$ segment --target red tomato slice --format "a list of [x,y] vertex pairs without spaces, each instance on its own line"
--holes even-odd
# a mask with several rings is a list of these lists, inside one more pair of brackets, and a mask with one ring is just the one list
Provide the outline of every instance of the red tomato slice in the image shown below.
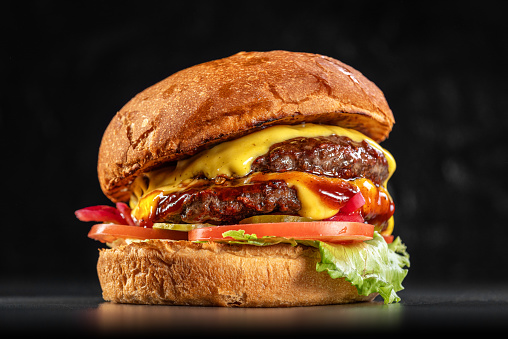
[[98,224],[93,226],[88,234],[89,238],[100,241],[104,243],[108,242],[110,243],[120,238],[127,239],[159,239],[182,240],[187,240],[187,232],[170,230],[146,228],[137,226],[110,224]]
[[271,223],[249,224],[218,226],[200,228],[189,231],[189,241],[196,241],[234,240],[230,237],[223,238],[222,233],[232,230],[244,230],[246,234],[255,234],[259,238],[266,236],[272,236],[288,238],[292,238],[296,240],[318,240],[328,242],[338,243],[357,242],[373,239],[374,226],[369,224],[354,222],[317,221],[315,222],[289,222]]

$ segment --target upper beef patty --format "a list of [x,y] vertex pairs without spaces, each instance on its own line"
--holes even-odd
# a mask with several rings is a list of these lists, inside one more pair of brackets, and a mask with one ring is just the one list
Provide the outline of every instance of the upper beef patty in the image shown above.
[[373,147],[365,141],[361,142],[356,142],[345,136],[332,135],[323,137],[307,138],[296,138],[275,144],[271,147],[268,153],[257,158],[252,165],[252,172],[275,172],[298,171],[338,178],[349,179],[362,177],[370,179],[376,184],[380,184],[388,178],[388,165],[383,153]]

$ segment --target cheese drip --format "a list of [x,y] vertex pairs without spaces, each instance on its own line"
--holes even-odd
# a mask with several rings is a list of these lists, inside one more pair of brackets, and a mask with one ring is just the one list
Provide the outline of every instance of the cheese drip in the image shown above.
[[[202,175],[210,180],[220,176],[232,179],[245,177],[250,173],[252,164],[258,157],[267,153],[272,145],[291,139],[304,136],[308,138],[334,135],[347,137],[357,142],[367,141],[370,145],[383,153],[387,161],[389,174],[384,186],[395,170],[396,164],[392,155],[373,140],[355,130],[329,125],[301,124],[299,125],[281,125],[269,127],[237,139],[219,144],[207,150],[201,152],[190,158],[178,161],[175,167],[156,170],[139,177],[134,181],[131,187],[132,192],[130,204],[136,214],[136,208],[140,200],[156,190],[165,195],[182,189],[182,183],[187,182],[191,179]],[[322,219],[325,215],[330,216],[331,211],[323,212],[323,208],[315,208],[316,202],[315,194],[299,194],[302,204],[303,210],[311,212],[304,213],[309,217],[317,220]],[[298,184],[298,181],[292,183],[300,192],[309,191],[307,187]],[[316,210],[315,216],[311,211]]]

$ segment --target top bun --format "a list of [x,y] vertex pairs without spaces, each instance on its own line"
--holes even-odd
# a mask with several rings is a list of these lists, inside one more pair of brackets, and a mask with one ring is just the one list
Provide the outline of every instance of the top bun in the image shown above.
[[116,114],[105,131],[99,151],[98,174],[102,190],[112,201],[126,201],[131,196],[128,188],[137,175],[160,166],[168,162],[182,159],[220,142],[233,139],[267,126],[278,124],[296,124],[304,122],[336,125],[357,130],[379,142],[388,136],[394,123],[394,117],[381,90],[354,68],[332,58],[316,54],[281,51],[265,52],[242,52],[226,58],[200,64],[178,72],[139,93]]

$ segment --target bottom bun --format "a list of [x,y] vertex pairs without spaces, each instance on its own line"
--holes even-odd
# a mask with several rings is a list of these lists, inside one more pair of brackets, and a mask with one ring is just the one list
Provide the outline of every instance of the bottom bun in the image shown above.
[[348,303],[373,300],[377,294],[366,296],[358,295],[356,288],[344,279],[333,279],[325,272],[316,272],[316,264],[320,258],[319,252],[316,248],[298,245],[281,244],[263,247],[247,245],[236,245],[213,243],[194,243],[186,241],[176,241],[151,240],[111,249],[101,249],[97,267],[104,300],[121,303],[217,306],[261,307],[305,306]]

